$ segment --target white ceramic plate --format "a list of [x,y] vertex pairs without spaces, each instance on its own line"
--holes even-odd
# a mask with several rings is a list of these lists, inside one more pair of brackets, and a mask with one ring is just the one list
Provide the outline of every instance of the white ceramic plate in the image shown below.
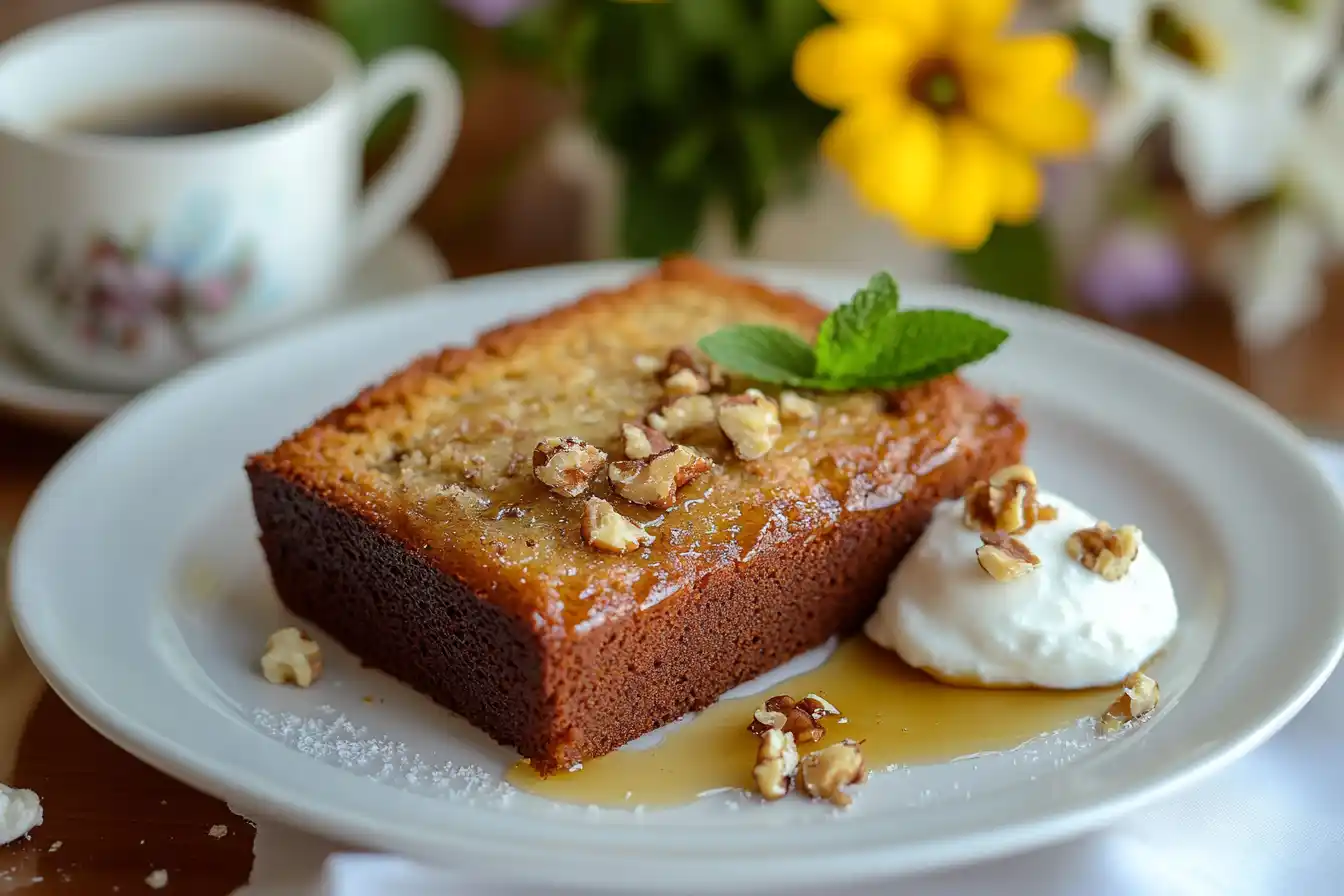
[[[329,648],[327,675],[310,691],[268,686],[255,671],[260,646],[282,620],[255,539],[241,461],[422,351],[598,287],[621,283],[640,269],[628,263],[530,271],[449,285],[415,299],[371,309],[201,368],[137,401],[76,449],[41,488],[22,521],[11,569],[15,613],[25,645],[58,692],[95,727],[143,759],[240,807],[358,845],[393,850],[490,874],[597,889],[609,885],[743,892],[770,886],[822,885],[930,869],[1018,851],[1083,832],[1237,758],[1281,727],[1319,687],[1339,657],[1344,620],[1336,557],[1344,539],[1344,513],[1299,436],[1268,410],[1217,378],[1152,347],[1065,315],[946,288],[907,288],[908,302],[966,308],[1005,324],[1014,335],[1004,350],[972,371],[975,380],[1021,397],[1033,430],[1028,458],[1053,487],[1112,518],[1138,522],[1170,566],[1184,617],[1181,631],[1157,669],[1166,702],[1157,718],[1118,739],[1101,742],[1079,728],[1008,753],[875,775],[848,814],[795,799],[769,805],[719,795],[676,810],[638,813],[558,805],[505,789],[498,776],[515,757],[430,702]],[[864,277],[767,267],[755,272],[831,303],[847,298]]]
[[[130,401],[132,395],[114,391],[100,391],[69,384],[54,378],[33,361],[8,338],[0,337],[0,411],[35,425],[67,433],[84,433]],[[355,272],[345,291],[327,311],[341,311],[368,301],[415,291],[447,279],[447,267],[430,241],[419,232],[407,229],[392,237]]]

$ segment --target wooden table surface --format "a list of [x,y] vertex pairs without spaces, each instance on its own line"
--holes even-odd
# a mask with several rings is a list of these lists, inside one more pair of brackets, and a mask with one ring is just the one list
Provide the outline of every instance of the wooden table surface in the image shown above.
[[[27,841],[0,848],[0,893],[94,894],[148,892],[144,877],[159,868],[169,872],[168,891],[203,896],[229,893],[248,879],[254,830],[219,802],[154,771],[104,740],[76,717],[44,686],[24,661],[0,655],[0,781],[36,790],[43,798],[47,820]],[[1131,330],[1181,352],[1258,393],[1276,407],[1321,432],[1337,434],[1344,431],[1344,356],[1336,344],[1344,329],[1344,304],[1335,300],[1323,321],[1280,349],[1252,357],[1237,348],[1225,309],[1201,303],[1130,324]],[[421,217],[459,275],[567,260],[577,255],[574,197],[561,185],[536,183],[503,198],[486,220],[466,229],[433,231],[434,210]],[[40,478],[71,445],[71,440],[0,419],[0,526],[11,527]],[[99,0],[0,0],[0,39],[32,23]],[[448,178],[471,179],[474,159],[490,156],[488,138],[455,164]],[[495,86],[497,98],[476,108],[506,106],[512,87],[506,82]],[[209,830],[220,823],[228,828],[227,836],[211,838]]]

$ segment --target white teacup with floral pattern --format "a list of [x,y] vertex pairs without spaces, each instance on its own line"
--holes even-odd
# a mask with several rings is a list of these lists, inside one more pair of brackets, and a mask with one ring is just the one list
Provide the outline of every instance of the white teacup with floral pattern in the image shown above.
[[[334,33],[295,17],[242,4],[184,1],[120,5],[43,25],[0,47],[0,296],[5,328],[22,347],[58,374],[101,389],[130,390],[150,385],[200,358],[301,318],[333,299],[355,264],[402,225],[435,181],[457,138],[461,103],[457,79],[439,58],[420,49],[393,52],[364,71],[349,47]],[[285,112],[254,125],[182,136],[117,136],[68,130],[59,123],[82,110],[170,92],[263,96]],[[415,119],[399,152],[361,197],[362,149],[369,131],[394,102],[407,95],[417,98]]]

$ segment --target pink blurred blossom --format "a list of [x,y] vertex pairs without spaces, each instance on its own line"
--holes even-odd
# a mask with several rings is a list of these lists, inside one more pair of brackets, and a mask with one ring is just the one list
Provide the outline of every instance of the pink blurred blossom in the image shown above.
[[481,26],[491,28],[499,27],[507,24],[527,10],[540,4],[541,0],[444,0],[447,6],[457,11]]
[[1083,265],[1078,284],[1081,296],[1088,305],[1108,317],[1120,319],[1147,311],[1176,307],[1185,299],[1192,285],[1193,277],[1189,263],[1171,235],[1159,227],[1135,222],[1124,222],[1113,226],[1104,232]]

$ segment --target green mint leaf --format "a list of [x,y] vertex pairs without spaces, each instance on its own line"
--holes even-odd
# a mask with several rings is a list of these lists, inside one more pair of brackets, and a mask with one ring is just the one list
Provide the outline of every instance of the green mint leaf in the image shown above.
[[745,324],[726,327],[704,337],[699,342],[699,346],[711,360],[728,370],[765,382],[799,386],[811,385],[816,363],[812,348],[801,337],[790,331],[770,326]]
[[865,288],[859,290],[849,303],[841,306],[829,315],[820,328],[816,342],[816,372],[821,378],[841,380],[864,376],[875,372],[886,346],[896,338],[899,318],[899,290],[891,275],[884,272],[873,276]]
[[765,382],[830,391],[880,390],[906,387],[945,375],[994,353],[1008,337],[1008,332],[971,314],[947,309],[899,310],[899,291],[890,275],[878,274],[847,303],[828,316],[818,332],[815,350],[792,332],[768,326],[742,325],[728,327],[702,338],[699,346],[713,360],[727,370]]
[[984,358],[995,351],[1007,339],[1007,332],[970,314],[946,309],[920,309],[903,312],[888,322],[884,334],[886,342],[875,349],[876,360],[872,367],[848,378],[859,381],[874,380],[888,388],[932,379]]

